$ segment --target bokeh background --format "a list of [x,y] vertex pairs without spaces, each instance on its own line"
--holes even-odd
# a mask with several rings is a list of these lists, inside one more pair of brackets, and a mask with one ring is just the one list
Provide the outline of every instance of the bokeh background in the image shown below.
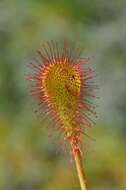
[[33,112],[34,104],[30,105],[32,101],[28,94],[29,88],[23,76],[28,72],[27,65],[36,55],[36,49],[40,48],[42,42],[52,39],[60,41],[66,36],[70,40],[74,40],[84,48],[83,56],[89,57],[97,75],[97,82],[100,88],[98,95],[100,98],[97,102],[98,106],[97,110],[99,118],[95,127],[88,132],[97,140],[93,141],[84,136],[86,142],[85,149],[85,168],[89,184],[91,190],[126,190],[126,62],[126,0],[59,0],[0,0],[0,190],[79,190],[80,188],[76,174],[74,163],[71,163],[69,154],[58,150],[62,148],[60,142],[52,135],[53,131],[49,128],[50,120],[46,118],[41,124]]

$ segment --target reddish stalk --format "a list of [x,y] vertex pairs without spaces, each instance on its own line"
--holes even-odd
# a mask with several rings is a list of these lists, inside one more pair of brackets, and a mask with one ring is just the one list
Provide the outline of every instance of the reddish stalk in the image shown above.
[[80,183],[81,189],[84,190],[89,190],[88,187],[86,177],[85,175],[83,166],[81,153],[79,149],[74,153],[74,156],[76,167],[77,172]]

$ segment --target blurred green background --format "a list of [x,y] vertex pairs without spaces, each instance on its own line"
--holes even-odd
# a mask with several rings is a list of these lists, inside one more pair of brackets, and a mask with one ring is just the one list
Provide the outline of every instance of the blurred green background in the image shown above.
[[85,168],[89,184],[91,190],[126,190],[126,62],[126,0],[59,0],[0,0],[0,190],[79,190],[80,188],[73,162],[71,164],[69,154],[56,152],[61,149],[61,145],[57,137],[48,136],[54,132],[49,127],[50,120],[46,119],[41,124],[33,112],[34,104],[30,106],[32,99],[28,94],[29,88],[23,76],[28,72],[27,65],[36,55],[35,51],[41,46],[42,42],[52,39],[59,41],[66,36],[70,40],[74,40],[84,47],[83,56],[91,58],[91,63],[95,69],[97,74],[97,82],[100,87],[98,94],[100,98],[97,102],[98,106],[97,110],[99,118],[95,127],[88,132],[96,139],[95,143],[84,136],[86,142],[85,149]]

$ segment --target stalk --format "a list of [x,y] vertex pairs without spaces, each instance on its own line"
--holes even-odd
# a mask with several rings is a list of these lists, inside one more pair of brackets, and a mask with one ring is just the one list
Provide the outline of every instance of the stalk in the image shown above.
[[80,150],[77,150],[74,154],[74,156],[76,167],[77,172],[80,183],[81,189],[84,190],[89,190],[88,187],[86,178],[83,167],[82,159],[81,155]]

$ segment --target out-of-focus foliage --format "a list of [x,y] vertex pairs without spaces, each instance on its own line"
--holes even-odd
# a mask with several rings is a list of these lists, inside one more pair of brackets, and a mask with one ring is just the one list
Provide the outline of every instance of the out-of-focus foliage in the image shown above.
[[[63,0],[59,1],[53,0],[11,0],[1,0],[0,3],[0,190],[67,190],[80,189],[73,164],[65,153],[55,153],[62,148],[57,137],[53,137],[53,130],[48,128],[50,121],[47,117],[40,125],[38,118],[33,114],[34,103],[30,106],[32,100],[28,94],[28,86],[26,83],[24,75],[28,72],[27,65],[32,60],[35,55],[35,50],[41,46],[42,42],[52,39],[59,41],[66,37],[70,40],[75,40],[84,49],[83,56],[90,57],[93,65],[97,73],[97,82],[100,87],[98,95],[101,99],[97,101],[99,118],[95,127],[89,131],[97,141],[95,143],[84,136],[86,142],[85,149],[85,166],[91,190],[126,190],[126,153],[125,149],[126,145],[126,87],[125,83],[126,79],[126,22],[126,13],[125,9],[126,5],[126,0],[91,0]],[[50,139],[48,133],[51,133],[52,138]]]

